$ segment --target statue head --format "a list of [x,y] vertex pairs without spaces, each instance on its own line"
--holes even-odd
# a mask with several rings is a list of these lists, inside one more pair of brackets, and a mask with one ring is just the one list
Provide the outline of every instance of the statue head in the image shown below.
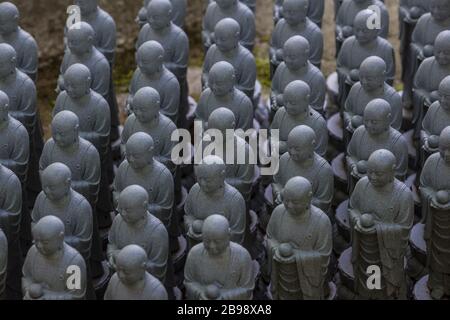
[[286,41],[283,47],[283,58],[286,65],[289,69],[295,71],[307,65],[310,53],[310,45],[307,39],[301,36],[293,36]]
[[367,162],[367,175],[370,183],[376,188],[381,188],[385,186],[394,181],[395,177],[396,159],[393,153],[385,149],[379,149],[371,154]]
[[42,255],[49,258],[53,256],[62,250],[64,246],[64,239],[65,229],[64,224],[58,217],[49,215],[44,217],[39,220],[33,228],[32,231],[34,243],[38,252]]
[[155,41],[147,41],[140,46],[137,52],[137,63],[139,68],[144,74],[148,75],[152,75],[162,70],[164,61],[165,50],[159,42]]
[[80,56],[87,53],[91,51],[93,47],[95,38],[95,33],[92,27],[88,23],[84,22],[78,22],[70,27],[67,33],[67,42],[69,50],[72,54]]
[[154,153],[154,143],[153,139],[149,134],[142,132],[137,132],[130,137],[126,143],[126,150],[125,152],[127,161],[132,168],[136,170],[142,169],[146,167],[153,161]]
[[66,90],[68,96],[73,99],[78,99],[83,97],[90,93],[91,91],[90,87],[92,82],[90,70],[86,66],[82,64],[74,64],[68,68],[64,74],[64,83]]
[[290,179],[286,184],[283,189],[282,194],[283,205],[290,215],[295,216],[299,216],[305,213],[310,207],[313,194],[312,191],[312,186],[308,179],[298,176]]
[[7,94],[0,90],[0,124],[1,124],[8,120],[9,114],[9,98]]
[[74,4],[80,7],[80,10],[81,14],[83,17],[88,16],[93,13],[97,11],[98,7],[98,0],[74,0]]
[[441,107],[446,111],[450,111],[450,76],[446,76],[441,82],[438,90],[440,99],[439,99]]
[[225,61],[221,61],[214,64],[211,68],[209,74],[209,86],[214,95],[219,96],[225,96],[231,93],[234,89],[236,82],[235,70],[233,66],[229,63]]
[[229,246],[230,242],[230,228],[228,220],[224,216],[220,215],[214,214],[205,219],[203,224],[202,233],[202,237],[204,246],[209,255],[214,256],[219,256],[224,253]]
[[147,262],[148,258],[145,250],[141,247],[135,244],[131,244],[123,248],[117,255],[115,260],[116,266],[116,271],[119,278],[122,283],[127,286],[131,286],[141,281],[145,278],[147,266]]
[[224,52],[228,52],[238,47],[240,39],[240,26],[237,21],[231,18],[226,18],[219,21],[215,26],[214,31],[215,43],[220,51]]
[[132,100],[131,105],[131,109],[135,115],[138,120],[143,123],[151,122],[153,120],[159,118],[160,104],[160,96],[157,90],[151,87],[144,87],[137,91]]
[[443,130],[442,131],[439,138],[439,150],[441,158],[444,159],[445,163],[450,166],[450,125]]
[[0,45],[0,79],[6,78],[7,77],[16,72],[17,59],[17,55],[15,49],[11,46],[9,44],[3,43],[1,44]]
[[239,0],[216,0],[215,2],[217,3],[218,7],[222,9],[222,10],[226,9],[230,9],[232,7],[237,5],[238,1]]
[[226,130],[234,130],[236,125],[236,122],[234,114],[231,110],[227,108],[222,107],[213,111],[210,115],[208,121],[208,129],[216,129],[226,134]]
[[296,116],[304,113],[309,110],[310,95],[311,91],[308,84],[300,80],[296,80],[288,84],[285,89],[283,95],[284,103],[287,113],[292,116]]
[[0,5],[0,35],[6,35],[10,34],[14,32],[18,29],[19,24],[20,14],[18,9],[13,3],[9,2],[2,2]]
[[207,194],[212,194],[216,192],[224,187],[225,179],[226,167],[223,160],[219,157],[214,155],[209,155],[202,159],[202,163],[195,166],[195,174],[199,185],[202,191]]
[[51,123],[52,137],[58,147],[63,148],[67,148],[73,145],[79,141],[79,120],[78,116],[74,113],[70,111],[65,110],[56,114],[53,119]]
[[434,53],[436,60],[440,65],[445,66],[446,66],[450,64],[450,32],[449,30],[445,30],[440,33],[439,34],[436,38],[434,45]]
[[71,171],[66,165],[62,163],[57,162],[52,164],[51,164],[42,172],[41,176],[42,188],[44,192],[48,199],[52,201],[59,201],[65,198],[69,194],[71,187]]
[[303,125],[299,125],[292,129],[288,136],[287,144],[289,153],[291,158],[295,161],[300,163],[314,158],[314,152],[316,145],[316,135],[313,129],[307,126]]
[[390,104],[386,101],[382,99],[375,99],[369,102],[364,110],[364,115],[363,117],[364,121],[364,125],[368,133],[372,135],[376,136],[388,131],[390,129],[391,117],[391,108]]
[[172,23],[173,9],[171,2],[167,0],[152,0],[147,7],[147,18],[148,22],[152,29],[157,30],[161,30],[167,27]]
[[432,16],[436,21],[441,22],[445,21],[446,19],[450,18],[450,1],[448,0],[429,0],[429,9]]
[[379,31],[377,28],[370,29],[367,22],[373,15],[375,12],[369,9],[366,9],[359,12],[356,16],[354,20],[354,33],[356,38],[359,43],[364,45],[370,43],[378,37]]
[[146,190],[142,187],[137,185],[131,185],[126,188],[120,193],[118,201],[118,211],[123,219],[127,224],[134,225],[146,218],[148,210],[148,194]]
[[374,91],[383,87],[385,82],[387,66],[384,60],[377,56],[372,56],[365,59],[362,63],[359,70],[359,75],[361,84],[365,91]]
[[305,21],[307,15],[309,3],[308,0],[284,0],[282,7],[283,12],[283,16],[287,23],[291,25],[295,26]]

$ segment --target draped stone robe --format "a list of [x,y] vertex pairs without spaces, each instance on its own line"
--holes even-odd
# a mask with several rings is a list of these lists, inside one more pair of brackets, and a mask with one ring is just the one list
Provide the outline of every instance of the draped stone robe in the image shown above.
[[[312,1],[309,1],[308,10],[307,14],[308,18],[318,26],[321,27],[322,23],[322,19],[324,14],[325,8],[325,0],[316,0]],[[274,9],[274,23],[276,24],[282,17],[281,11],[284,0],[275,0]]]
[[[270,50],[271,56],[274,56],[277,50],[283,49],[285,42],[294,36],[298,35],[304,37],[310,43],[310,54],[309,59],[314,66],[320,68],[323,53],[324,41],[322,32],[318,26],[307,17],[305,23],[295,28],[292,28],[285,19],[279,20],[274,29],[270,43]],[[273,65],[274,71],[278,66]]]
[[278,95],[283,93],[288,84],[294,81],[299,80],[303,81],[309,85],[311,89],[310,100],[310,104],[313,109],[319,112],[323,111],[325,103],[326,91],[326,81],[321,71],[315,66],[312,63],[308,62],[306,67],[298,71],[293,71],[288,68],[284,62],[282,62],[277,69],[272,80],[271,95],[271,102],[272,108],[274,110],[275,100]]
[[242,244],[245,236],[246,218],[246,206],[244,198],[239,192],[239,191],[225,182],[225,184],[221,194],[217,195],[209,195],[202,191],[198,183],[192,187],[187,197],[184,209],[185,210],[184,225],[187,233],[195,220],[204,220],[214,214],[219,214],[227,218],[230,224],[231,236],[232,241]]
[[391,44],[386,40],[380,37],[379,37],[371,43],[363,46],[357,41],[355,35],[346,39],[344,42],[337,58],[337,68],[339,87],[339,95],[338,99],[341,110],[344,106],[349,92],[354,83],[349,78],[349,74],[351,70],[355,69],[359,70],[361,63],[367,58],[371,56],[377,56],[384,60],[387,66],[386,75],[386,82],[390,85],[392,85],[395,77],[396,66],[395,61],[395,53]]
[[139,245],[146,251],[148,259],[146,270],[162,282],[164,282],[166,275],[168,254],[169,250],[169,241],[167,232],[165,227],[159,219],[148,212],[145,222],[138,226],[131,226],[124,221],[121,215],[117,215],[114,220],[108,238],[109,242],[107,252],[109,261],[113,254],[117,254],[118,251],[131,244]]
[[175,166],[171,160],[171,152],[176,143],[171,140],[171,135],[177,128],[175,124],[168,118],[160,113],[158,124],[154,127],[150,127],[146,124],[140,122],[133,113],[126,120],[122,134],[122,144],[125,145],[128,140],[134,133],[141,132],[147,133],[153,138],[155,159],[156,159],[167,167],[173,174],[175,170]]
[[208,81],[210,70],[214,64],[221,61],[225,61],[234,66],[236,78],[236,88],[243,92],[253,101],[254,92],[257,74],[257,71],[255,59],[252,53],[243,46],[239,45],[235,52],[230,55],[227,55],[221,52],[216,45],[212,45],[205,56],[202,77],[202,85],[204,89],[209,86]]
[[251,300],[253,296],[253,292],[255,284],[255,275],[250,255],[243,247],[236,243],[230,241],[230,245],[224,257],[216,258],[209,255],[204,246],[203,243],[199,244],[192,248],[188,255],[185,267],[184,276],[184,284],[186,288],[186,295],[189,300],[199,300],[206,287],[213,284],[219,287],[226,295],[226,300]]
[[138,68],[134,72],[129,88],[129,96],[127,102],[131,103],[132,99],[138,90],[145,87],[151,87],[159,92],[161,105],[161,113],[168,117],[175,123],[177,123],[180,100],[180,85],[175,75],[163,66],[163,68],[157,79],[152,79],[147,76]]
[[29,148],[29,137],[26,128],[17,120],[10,116],[9,116],[6,124],[4,127],[0,127],[0,163],[5,166],[16,174],[22,184],[25,184],[27,175],[29,156],[30,149]]
[[[395,179],[393,183],[387,186],[382,190],[378,190],[371,185],[367,177],[363,177],[357,184],[349,201],[349,217],[352,233],[352,260],[355,278],[355,292],[364,298],[374,295],[379,298],[392,298],[399,294],[399,298],[406,298],[405,293],[406,280],[404,268],[404,259],[408,245],[410,231],[413,225],[414,209],[414,204],[411,191],[401,182]],[[382,291],[377,290],[368,290],[366,286],[366,267],[375,261],[380,262]],[[376,236],[372,237],[358,234],[354,229],[357,219],[367,212],[373,216],[376,227]]]
[[15,49],[17,56],[16,61],[18,69],[22,72],[28,75],[33,81],[37,81],[38,63],[38,48],[37,44],[35,40],[29,33],[22,29],[23,28],[18,27],[18,30],[11,36],[13,37],[7,39],[1,36],[0,37],[0,43],[6,43],[10,45]]
[[433,208],[430,204],[431,198],[436,192],[444,190],[450,192],[450,168],[441,157],[439,153],[435,153],[428,158],[424,165],[420,179],[420,189],[422,197],[422,219],[425,224],[424,238],[427,243],[427,264],[430,269],[431,281],[442,281],[441,285],[443,285],[447,295],[450,291],[449,281],[441,279],[441,277],[434,275],[445,275],[444,277],[448,279],[450,272],[450,221],[449,210],[442,210]]
[[[296,300],[300,299],[309,300],[326,299],[325,287],[329,286],[326,280],[332,249],[332,232],[331,223],[326,214],[312,205],[310,211],[301,217],[294,217],[288,213],[284,205],[279,205],[273,212],[267,227],[267,235],[266,246],[271,272],[271,289],[274,300]],[[276,251],[282,243],[288,243],[293,247],[295,262],[291,265],[280,263],[275,255]]]
[[144,278],[144,288],[135,288],[124,285],[119,278],[117,272],[113,275],[109,283],[104,296],[104,300],[130,300],[134,301],[139,300],[168,300],[168,296],[166,290],[160,281],[152,275],[146,271]]
[[246,130],[253,128],[253,106],[252,102],[243,92],[236,88],[235,88],[231,94],[224,97],[216,96],[209,87],[203,91],[200,97],[195,114],[196,120],[200,120],[203,121],[206,128],[208,119],[212,112],[217,109],[223,107],[231,110],[235,116],[236,122],[236,128]]
[[[86,288],[86,266],[83,258],[75,249],[64,243],[63,248],[63,254],[51,260],[44,256],[37,250],[36,246],[32,246],[27,255],[23,267],[22,290],[25,295],[24,300],[30,300],[28,293],[29,286],[38,283],[48,287],[52,295],[56,295],[63,300],[81,300],[85,298]],[[67,272],[71,266],[77,266],[80,271],[80,288],[68,289],[67,285],[69,278],[72,274]],[[55,300],[55,297],[50,298]]]
[[142,187],[147,191],[149,199],[148,204],[148,208],[149,212],[160,220],[167,228],[169,225],[171,220],[174,201],[174,185],[173,178],[169,170],[161,163],[156,160],[153,160],[153,164],[141,170],[136,170],[132,168],[127,160],[124,160],[119,167],[114,182],[114,192],[116,200],[117,201],[119,194],[127,187],[133,185],[138,185]]
[[[313,129],[316,135],[316,146],[315,150],[321,157],[325,156],[326,151],[328,143],[328,133],[326,125],[326,122],[321,115],[310,107],[309,109],[309,113],[303,120],[298,120],[289,115],[284,107],[281,107],[276,113],[270,128],[270,130],[279,129],[279,138],[281,142],[287,143],[288,137],[290,132],[297,126],[301,125],[305,125]],[[287,146],[280,148],[280,154],[287,152]]]
[[65,235],[64,239],[66,243],[78,251],[83,257],[87,263],[89,262],[93,229],[93,219],[91,206],[87,200],[80,194],[72,189],[71,188],[67,201],[62,205],[55,203],[46,196],[44,192],[41,192],[37,198],[32,213],[32,225],[35,225],[42,218],[50,215],[58,217],[65,224]]
[[[224,12],[222,10],[214,1],[208,5],[203,21],[202,27],[203,33],[210,35],[214,31],[216,24],[225,18],[231,18],[235,20],[240,26],[240,43],[249,50],[252,51],[254,45],[256,34],[255,17],[252,11],[245,5],[239,2],[238,1],[237,8],[230,13]],[[204,48],[207,50],[210,48]]]
[[303,166],[292,159],[289,153],[285,153],[280,158],[279,170],[278,173],[274,175],[274,183],[278,188],[275,189],[281,190],[291,178],[298,176],[304,177],[311,183],[313,195],[312,204],[325,212],[328,212],[330,208],[334,193],[334,176],[331,167],[326,160],[315,153],[311,162],[304,166]]

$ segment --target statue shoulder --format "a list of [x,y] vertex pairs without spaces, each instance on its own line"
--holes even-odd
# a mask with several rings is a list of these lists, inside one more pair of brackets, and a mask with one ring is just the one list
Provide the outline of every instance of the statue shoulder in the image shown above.
[[65,243],[64,244],[64,262],[69,265],[76,265],[85,269],[86,267],[83,257],[81,255],[77,250],[70,246]]
[[191,248],[188,254],[188,259],[187,261],[193,262],[197,262],[201,260],[203,255],[205,251],[204,244],[202,243],[200,243]]
[[390,130],[390,134],[391,138],[394,142],[396,144],[405,145],[407,144],[406,140],[401,133],[397,130],[391,127]]
[[167,179],[171,179],[172,177],[172,175],[170,171],[165,165],[158,161],[159,160],[154,159],[154,162],[155,170],[158,174],[160,179],[163,179],[163,181],[167,181]]
[[74,190],[72,190],[72,199],[73,203],[77,206],[77,208],[81,209],[82,212],[86,212],[86,210],[87,210],[91,211],[91,207],[89,203],[85,197],[76,191]]
[[[177,129],[176,125],[174,123],[171,119],[164,115],[160,113],[160,115],[161,127],[164,128],[164,131],[171,133]],[[170,135],[168,138],[170,139]]]
[[306,28],[307,30],[311,30],[313,33],[314,34],[318,34],[322,35],[322,31],[321,30],[316,23],[314,23],[311,19],[307,17],[306,20]]
[[149,212],[146,214],[148,215],[147,224],[148,229],[152,230],[152,235],[161,240],[162,236],[168,239],[167,237],[168,237],[166,228],[160,219],[159,219],[155,216]]
[[394,48],[391,43],[387,40],[379,36],[378,35],[377,41],[379,46],[389,50],[394,50]]
[[366,176],[362,178],[356,183],[356,185],[354,191],[352,195],[352,197],[354,193],[355,195],[360,192],[366,189],[370,184],[369,180],[367,176]]
[[318,167],[325,170],[326,172],[331,171],[332,173],[332,169],[331,166],[328,161],[316,153],[315,152],[314,158],[315,156],[315,162]]
[[200,187],[201,186],[197,183],[193,185],[190,190],[188,194],[188,197],[196,197],[199,193],[200,195],[201,190]]
[[116,29],[116,24],[114,20],[110,14],[104,10],[100,8],[99,9],[99,17],[102,21],[102,24],[101,24],[104,29],[109,31],[110,33],[112,30],[112,28]]
[[326,227],[330,229],[331,231],[331,223],[330,219],[327,214],[320,209],[320,208],[313,206],[311,206],[311,213],[314,218],[318,223],[321,227]]
[[401,181],[397,179],[395,179],[394,182],[394,187],[395,193],[399,193],[399,199],[402,201],[413,201],[413,197],[411,189],[407,186]]
[[238,258],[238,262],[242,265],[250,268],[252,267],[251,262],[252,260],[250,255],[248,251],[244,247],[239,244],[234,242],[230,242],[230,244],[231,254],[236,258]]
[[20,138],[24,138],[26,136],[28,140],[28,133],[24,125],[19,121],[11,116],[9,118],[9,125],[10,129],[14,131],[14,135],[18,135]]
[[236,188],[232,186],[227,183],[225,183],[225,196],[230,198],[233,201],[237,201],[241,203],[244,202],[245,204],[245,201],[242,195]]
[[17,190],[17,188],[21,189],[21,184],[19,178],[15,175],[13,171],[3,166],[3,171],[2,169],[1,173],[3,177],[2,181],[6,182],[5,184],[9,189],[10,190]]
[[25,92],[29,93],[30,88],[31,89],[35,91],[36,89],[36,87],[34,83],[28,75],[21,71],[17,69],[16,68],[17,76],[16,81],[22,91]]

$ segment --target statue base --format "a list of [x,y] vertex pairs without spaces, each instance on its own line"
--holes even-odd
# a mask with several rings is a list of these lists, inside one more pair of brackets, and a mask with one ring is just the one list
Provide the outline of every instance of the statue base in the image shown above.
[[334,178],[335,188],[338,190],[346,194],[348,193],[348,178],[346,170],[345,159],[345,153],[341,153],[333,159],[331,163],[331,166],[334,174],[335,180]]
[[95,278],[93,280],[93,285],[95,292],[95,294],[98,300],[103,300],[104,295],[111,277],[113,273],[108,264],[106,260],[102,261],[103,274],[101,277]]
[[336,113],[330,117],[327,121],[327,127],[329,134],[330,140],[330,144],[335,147],[338,151],[344,151],[345,145],[344,147],[343,135],[344,137],[343,126],[343,121],[339,113]]
[[424,239],[424,232],[425,224],[419,223],[412,228],[409,241],[411,252],[410,256],[408,257],[407,270],[408,276],[417,281],[428,273],[426,266],[427,260],[427,252],[426,243]]

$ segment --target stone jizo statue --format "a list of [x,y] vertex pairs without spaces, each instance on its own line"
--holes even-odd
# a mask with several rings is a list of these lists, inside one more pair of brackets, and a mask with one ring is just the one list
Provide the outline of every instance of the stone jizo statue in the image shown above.
[[283,196],[283,204],[279,205],[272,213],[267,229],[267,237],[265,242],[271,274],[271,289],[273,300],[312,300],[325,299],[329,294],[327,276],[332,248],[332,230],[331,223],[327,215],[318,208],[311,204],[313,193],[312,186],[306,178],[300,177],[294,177],[287,182],[282,192]]
[[155,277],[147,271],[147,255],[144,249],[137,245],[128,245],[121,250],[117,255],[117,259],[116,263],[117,271],[112,277],[105,292],[104,300],[167,300],[168,298],[166,290],[161,282]]
[[[179,27],[182,28],[184,27],[187,10],[187,0],[170,0],[173,7],[172,18],[172,22]],[[147,8],[151,0],[143,0],[143,7],[139,11],[136,21],[141,28],[147,23]]]
[[[325,10],[325,0],[309,0],[308,6],[308,10],[307,15],[310,20],[320,27],[322,26],[322,21]],[[284,0],[274,0],[273,15],[274,24],[276,24],[279,20],[283,18],[283,6]]]
[[251,300],[253,296],[253,292],[255,284],[255,274],[250,255],[245,248],[238,244],[231,241],[230,226],[227,219],[220,215],[211,215],[204,221],[202,229],[203,238],[203,242],[192,248],[188,255],[184,272],[184,284],[186,288],[186,297],[190,300]]

